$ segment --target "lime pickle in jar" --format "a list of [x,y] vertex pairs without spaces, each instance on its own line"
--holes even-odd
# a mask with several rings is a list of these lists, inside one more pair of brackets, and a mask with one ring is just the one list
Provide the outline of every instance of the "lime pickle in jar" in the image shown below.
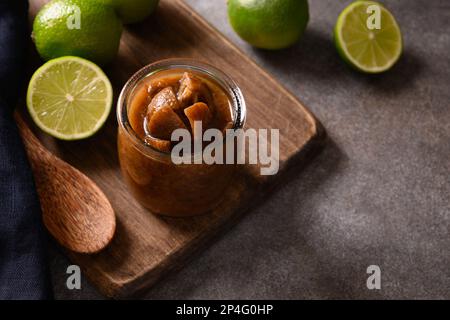
[[[185,129],[192,137],[193,142],[208,129],[215,129],[223,133],[222,150],[227,149],[228,140],[225,133],[227,129],[242,129],[245,121],[245,103],[241,92],[237,85],[225,74],[212,66],[192,60],[178,59],[168,59],[149,65],[140,70],[127,82],[119,98],[117,114],[119,124],[118,139],[118,153],[123,176],[132,193],[141,204],[155,214],[180,217],[197,215],[206,213],[218,206],[229,186],[236,170],[236,164],[215,163],[209,164],[203,161],[174,162],[171,154],[178,142],[172,140],[172,133],[178,129]],[[183,154],[182,157],[198,157],[198,148],[192,147],[189,155]],[[201,141],[200,154],[207,144]]]

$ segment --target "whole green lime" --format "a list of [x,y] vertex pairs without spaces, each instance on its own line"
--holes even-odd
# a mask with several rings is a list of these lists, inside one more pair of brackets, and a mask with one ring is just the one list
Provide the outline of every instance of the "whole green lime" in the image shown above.
[[228,14],[229,20],[233,28],[241,38],[257,48],[268,49],[272,50],[285,48],[290,46],[297,42],[304,32],[306,28],[309,18],[309,9],[307,0],[228,0]]
[[111,5],[115,8],[117,13],[121,19],[124,24],[129,24],[139,22],[143,20],[151,14],[156,8],[158,6],[159,0],[99,0]]
[[33,26],[33,38],[40,56],[45,60],[49,60],[55,58],[69,55],[82,57],[101,65],[108,64],[116,55],[119,47],[122,30],[122,24],[112,7],[101,3],[95,0],[53,0],[43,7],[36,16]]

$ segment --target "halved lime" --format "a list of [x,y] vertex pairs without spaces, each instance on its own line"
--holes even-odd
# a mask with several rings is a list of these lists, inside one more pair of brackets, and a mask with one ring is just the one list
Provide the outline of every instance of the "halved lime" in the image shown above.
[[106,120],[110,112],[113,98],[113,93],[111,84],[107,77],[99,67],[90,61],[77,57],[68,56],[51,60],[46,63],[35,72],[30,81],[27,94],[27,104],[30,115],[40,129],[57,138],[65,140],[74,140],[86,138],[92,135],[100,129]]
[[[387,9],[377,2],[371,1],[356,1],[345,8],[339,16],[334,30],[336,47],[340,55],[345,61],[358,70],[369,73],[378,73],[383,72],[391,68],[398,60],[402,52],[402,38],[400,29],[394,17]],[[371,24],[367,22],[370,16],[375,14],[374,7],[368,8],[375,5],[375,9],[379,7],[380,17],[380,21],[379,28],[372,28]]]

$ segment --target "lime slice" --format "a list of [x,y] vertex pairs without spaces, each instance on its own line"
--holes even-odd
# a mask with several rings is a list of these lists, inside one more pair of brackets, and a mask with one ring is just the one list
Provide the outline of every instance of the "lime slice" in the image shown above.
[[[345,8],[339,16],[334,30],[335,36],[335,44],[340,55],[345,61],[358,70],[368,73],[381,73],[391,68],[398,60],[402,52],[402,38],[400,29],[394,17],[387,9],[377,2],[371,1],[356,1]],[[367,12],[368,6],[378,6],[380,13],[380,29],[369,30],[367,21],[374,11]]]
[[107,77],[99,67],[90,61],[81,58],[68,56],[52,60],[46,63],[35,72],[30,81],[27,94],[27,104],[30,115],[39,128],[57,138],[65,140],[74,140],[86,138],[92,135],[100,129],[106,120],[111,110],[113,95],[112,87]]

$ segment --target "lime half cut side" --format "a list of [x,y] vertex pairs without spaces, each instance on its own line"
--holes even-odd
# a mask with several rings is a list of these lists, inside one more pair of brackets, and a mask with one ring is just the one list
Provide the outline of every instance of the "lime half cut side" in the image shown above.
[[[339,16],[334,30],[335,42],[338,51],[340,55],[345,61],[358,70],[368,73],[380,73],[388,70],[397,62],[401,55],[402,51],[402,37],[400,29],[393,15],[387,9],[377,2],[371,1],[356,1],[345,8]],[[368,20],[374,13],[373,9],[368,11],[371,6],[378,8],[380,20],[379,28],[373,28],[369,29]]]
[[29,112],[36,125],[45,132],[57,138],[65,140],[76,140],[89,137],[99,130],[105,122],[110,112],[113,98],[113,92],[111,84],[107,77],[99,67],[90,61],[76,57],[67,56],[51,60],[46,63],[35,72],[30,81],[27,94],[27,104]]

